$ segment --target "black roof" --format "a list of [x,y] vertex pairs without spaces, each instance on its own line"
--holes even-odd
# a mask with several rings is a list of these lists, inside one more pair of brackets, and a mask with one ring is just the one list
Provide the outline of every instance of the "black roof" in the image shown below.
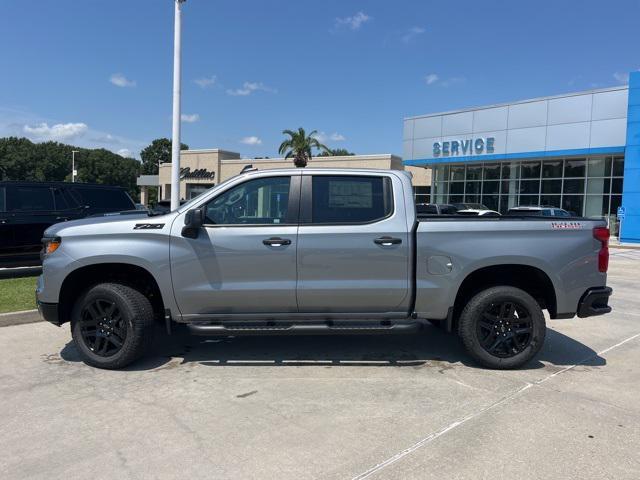
[[0,186],[10,185],[14,185],[33,186],[33,185],[54,187],[71,186],[76,186],[96,188],[115,189],[120,189],[125,190],[125,187],[117,186],[91,183],[73,182],[51,181],[39,182],[41,181],[0,181]]

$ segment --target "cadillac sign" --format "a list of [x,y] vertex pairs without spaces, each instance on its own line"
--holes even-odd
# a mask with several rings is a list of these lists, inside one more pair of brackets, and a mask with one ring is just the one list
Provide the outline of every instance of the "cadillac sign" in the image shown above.
[[495,137],[488,137],[484,138],[480,137],[480,138],[460,140],[455,140],[439,142],[435,142],[433,145],[433,156],[436,157],[444,156],[445,157],[465,155],[477,155],[487,153],[493,153],[494,149]]

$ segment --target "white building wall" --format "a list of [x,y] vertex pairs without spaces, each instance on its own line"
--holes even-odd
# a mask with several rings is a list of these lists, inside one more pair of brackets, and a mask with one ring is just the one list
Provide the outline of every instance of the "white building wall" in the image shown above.
[[[628,86],[605,89],[556,96],[466,110],[408,118],[404,121],[403,136],[403,156],[405,161],[438,159],[441,163],[447,159],[454,163],[459,156],[463,162],[481,160],[485,156],[494,156],[506,158],[515,157],[520,153],[534,153],[625,146]],[[494,151],[468,155],[462,153],[445,155],[434,155],[434,143],[466,140],[494,137]]]

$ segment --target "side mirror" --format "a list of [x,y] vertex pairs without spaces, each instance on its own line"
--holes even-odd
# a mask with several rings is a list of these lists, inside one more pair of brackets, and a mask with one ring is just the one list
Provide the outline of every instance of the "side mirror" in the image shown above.
[[188,211],[185,217],[185,225],[182,230],[181,234],[185,237],[192,238],[197,238],[200,229],[204,223],[204,210],[200,208],[196,208]]

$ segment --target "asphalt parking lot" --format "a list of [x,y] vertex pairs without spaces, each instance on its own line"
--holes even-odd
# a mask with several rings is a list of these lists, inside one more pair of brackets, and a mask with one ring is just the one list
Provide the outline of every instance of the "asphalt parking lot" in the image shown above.
[[0,328],[0,478],[265,478],[269,479],[308,478],[351,479],[376,478],[459,479],[500,478],[584,478],[638,479],[640,468],[640,273],[640,250],[612,250],[609,284],[614,288],[613,313],[602,317],[551,321],[545,348],[534,362],[519,371],[491,371],[478,368],[464,353],[457,339],[432,327],[420,335],[376,337],[247,337],[205,341],[181,335],[161,338],[154,356],[124,371],[100,371],[80,363],[67,326],[59,328],[40,322]]

